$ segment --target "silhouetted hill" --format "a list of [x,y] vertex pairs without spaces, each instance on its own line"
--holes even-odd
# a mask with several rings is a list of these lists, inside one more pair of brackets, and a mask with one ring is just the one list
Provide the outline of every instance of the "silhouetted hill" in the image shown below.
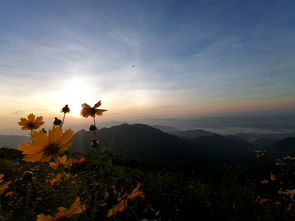
[[159,125],[152,126],[163,131],[164,132],[181,137],[192,138],[194,138],[202,136],[210,136],[216,134],[216,133],[211,132],[203,130],[204,129],[186,130],[179,130],[175,128],[167,126]]
[[173,134],[182,131],[178,129],[173,127],[162,125],[152,125],[152,127],[159,129],[164,132],[167,133]]
[[294,137],[295,135],[295,133],[267,133],[263,134],[259,133],[238,133],[234,135],[238,137],[239,137],[249,142],[253,142],[258,139],[265,138],[263,139],[268,139],[276,141],[278,141],[288,137]]
[[[167,134],[158,129],[142,124],[133,124],[135,125],[121,124],[123,125],[114,126],[110,128],[104,128],[97,131],[97,135],[100,139],[102,146],[110,148],[111,152],[142,160],[166,161],[183,162],[187,160],[192,161],[198,158],[197,150],[192,143],[192,142],[185,140],[173,135]],[[92,137],[92,134],[83,130],[76,133],[73,142],[73,146],[71,147],[71,151],[85,151],[90,149],[90,141]]]
[[257,139],[252,142],[251,143],[258,149],[263,149],[271,145],[277,141],[274,139],[260,138],[258,139]]
[[280,141],[278,141],[266,148],[266,149],[268,152],[271,159],[278,158],[285,156],[289,154],[295,155],[295,137],[288,137],[290,138],[286,138]]
[[21,144],[26,142],[30,142],[30,137],[26,136],[12,135],[0,135],[0,147],[6,147],[13,148],[17,148],[19,144]]
[[91,149],[90,143],[91,145],[91,140],[93,136],[91,133],[83,129],[74,134],[74,136],[72,140],[72,148],[71,146],[70,151],[77,152],[85,152]]
[[[265,150],[269,152],[269,156],[273,158],[283,156],[287,154],[295,154],[295,138],[287,138],[272,144],[268,138],[255,140],[253,144],[244,140],[239,136],[224,136],[201,130],[197,130],[181,131],[174,128],[167,128],[179,134],[178,136],[163,132],[159,129],[143,124],[136,124],[132,125],[124,124],[107,128],[103,128],[97,131],[97,136],[100,140],[101,146],[109,148],[112,153],[144,161],[167,162],[173,162],[185,164],[190,164],[206,166],[219,167],[226,163],[234,164],[238,166],[245,165],[253,160],[255,150],[259,149],[263,146]],[[91,149],[90,144],[93,135],[90,132],[83,130],[76,132],[72,141],[73,145],[70,150],[74,152],[84,152]],[[17,145],[26,142],[30,142],[30,138],[25,136],[8,135],[0,135],[0,145],[8,147],[17,147]]]
[[176,133],[173,134],[181,137],[191,138],[195,138],[205,136],[209,136],[216,135],[216,134],[211,132],[200,129],[195,129],[197,130],[190,130],[180,131]]
[[226,137],[219,135],[212,135],[210,136],[202,136],[197,138],[191,139],[199,146],[205,146],[208,148],[201,149],[201,153],[205,158],[215,162],[223,163],[228,163],[233,164],[237,166],[241,166],[246,165],[249,157],[252,158],[251,155],[253,155],[255,148],[252,144],[242,140],[230,139]]
[[215,152],[210,154],[214,154],[218,157],[226,156],[227,157],[231,157],[233,158],[240,157],[250,152],[255,150],[254,146],[248,142],[244,141],[229,139],[223,136],[219,135],[213,135],[209,136],[203,136],[196,138],[192,139],[198,144],[202,144],[207,146],[210,148],[214,148]]
[[223,137],[227,138],[228,139],[242,141],[247,141],[238,136],[234,135],[224,135]]
[[[168,162],[189,163],[202,165],[221,166],[225,163],[233,163],[239,165],[242,158],[254,152],[254,146],[244,141],[229,139],[220,135],[201,136],[191,139],[178,137],[174,135],[168,134],[160,130],[147,125],[139,124],[130,125],[126,124],[121,124],[123,125],[114,126],[110,128],[104,128],[97,131],[97,135],[101,140],[102,147],[108,147],[113,153],[135,158],[140,160]],[[92,133],[82,130],[75,134],[71,151],[85,151],[90,149],[90,141],[92,137]]]

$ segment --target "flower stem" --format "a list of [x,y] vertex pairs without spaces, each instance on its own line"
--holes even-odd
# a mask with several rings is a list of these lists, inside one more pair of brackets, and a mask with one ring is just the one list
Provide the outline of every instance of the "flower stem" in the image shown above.
[[60,127],[62,128],[62,126],[63,126],[66,114],[67,113],[64,113],[62,122]]
[[34,144],[32,133],[33,130],[31,128],[30,132],[31,130],[30,134],[32,143]]
[[[96,138],[96,130],[94,130],[93,133],[94,138]],[[96,126],[95,116],[93,118],[94,124],[95,128]]]

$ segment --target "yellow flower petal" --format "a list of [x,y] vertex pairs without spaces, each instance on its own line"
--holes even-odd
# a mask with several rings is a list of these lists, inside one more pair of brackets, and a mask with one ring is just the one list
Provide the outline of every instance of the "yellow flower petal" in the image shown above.
[[71,217],[74,215],[78,214],[83,213],[86,209],[85,205],[82,205],[80,201],[80,199],[78,196],[72,204],[69,209],[63,207],[59,207],[56,214],[52,216],[46,216],[43,214],[39,214],[37,217],[37,221],[56,221],[70,218]]
[[82,104],[82,109],[80,114],[84,117],[86,118],[90,116],[93,117],[95,117],[95,115],[101,116],[103,113],[104,112],[108,110],[100,109],[96,109],[101,105],[101,101],[100,101],[98,102],[93,106],[95,107],[91,107],[87,104],[86,103]]
[[38,129],[43,123],[44,125],[43,119],[44,118],[40,116],[40,117],[35,118],[35,115],[34,114],[30,114],[27,116],[27,120],[26,118],[20,118],[20,122],[17,123],[21,126],[22,126],[22,130],[33,130]]
[[60,138],[55,141],[61,145],[63,145],[69,143],[72,138],[74,134],[74,132],[70,129],[69,129],[65,131]]
[[8,191],[10,192],[5,193],[5,197],[10,198],[13,196],[14,192],[12,191]]
[[58,174],[54,177],[50,179],[46,179],[48,180],[46,181],[52,185],[55,185],[63,181],[67,181],[66,180],[71,178],[72,176],[70,174],[64,173],[60,173]]
[[0,183],[0,195],[2,195],[8,187],[12,182],[13,181],[8,181]]
[[28,143],[20,145],[18,149],[25,155],[24,160],[34,162],[40,161],[41,162],[48,162],[60,155],[71,146],[71,140],[73,136],[73,130],[67,130],[64,134],[59,126],[53,126],[52,130],[49,130],[48,134],[41,132],[33,132],[32,135],[34,143],[32,144]]
[[143,185],[141,184],[137,184],[136,188],[134,189],[130,195],[129,194],[127,198],[130,199],[136,198],[140,197],[138,198],[143,198],[145,197],[143,192],[138,189]]
[[37,215],[37,221],[57,221],[57,219],[55,219],[55,218],[51,216],[47,216],[42,213],[42,214]]
[[103,109],[96,109],[95,112],[96,115],[101,116],[104,114],[102,113],[108,110]]
[[28,120],[30,121],[34,121],[35,119],[35,115],[31,113],[31,114],[28,115]]
[[69,160],[68,159],[66,155],[65,155],[61,157],[57,157],[55,160],[55,162],[51,162],[49,163],[50,167],[52,167],[54,169],[58,169],[59,166],[61,166],[65,168],[67,168],[71,165],[71,161]]
[[270,179],[273,183],[276,179],[276,176],[272,173],[270,175]]
[[116,205],[114,206],[110,209],[108,211],[107,217],[109,217],[119,212],[120,212],[124,211],[127,207],[128,201],[130,199],[139,198],[137,197],[143,198],[145,197],[143,192],[138,189],[143,185],[141,184],[137,184],[136,188],[133,190],[131,194],[124,194],[121,201]]
[[270,201],[270,200],[266,198],[263,198],[258,201],[260,204],[264,204]]
[[49,130],[49,142],[52,143],[56,143],[57,141],[58,140],[59,140],[62,135],[63,131],[62,130],[59,126],[53,126],[52,130]]
[[48,135],[47,137],[46,133],[42,132],[38,132],[34,131],[32,133],[32,137],[33,143],[41,145],[46,145],[48,142]]
[[27,143],[19,145],[19,148],[18,149],[24,153],[22,154],[30,154],[37,153],[42,151],[42,146],[40,145],[30,143]]
[[101,106],[101,101],[100,101],[96,103],[93,108],[97,108],[97,107]]
[[76,214],[79,214],[85,211],[86,209],[85,205],[82,205],[80,201],[80,199],[79,197],[75,199],[75,200],[72,204],[69,209],[66,209],[62,207],[60,208],[58,208],[58,213],[56,214],[56,218],[68,218]]
[[261,184],[265,184],[269,183],[269,181],[265,179],[261,180],[258,182]]
[[110,209],[108,211],[107,217],[109,217],[116,214],[116,213],[124,211],[127,207],[128,200],[126,199],[121,200],[117,205],[116,205]]

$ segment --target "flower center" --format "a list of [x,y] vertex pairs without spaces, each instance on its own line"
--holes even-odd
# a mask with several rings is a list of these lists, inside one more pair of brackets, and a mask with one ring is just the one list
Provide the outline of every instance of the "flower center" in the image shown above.
[[29,122],[27,126],[29,129],[34,129],[35,128],[35,124],[33,122]]
[[59,148],[58,144],[57,144],[51,143],[53,144],[50,144],[44,148],[44,151],[45,155],[50,156],[55,156],[59,153],[60,147]]
[[96,112],[95,108],[91,108],[89,112],[91,116],[95,116],[95,112]]

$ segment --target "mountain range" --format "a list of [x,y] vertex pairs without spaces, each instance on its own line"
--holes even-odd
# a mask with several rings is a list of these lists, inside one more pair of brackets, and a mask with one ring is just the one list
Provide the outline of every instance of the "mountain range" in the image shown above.
[[[96,137],[99,137],[100,146],[109,149],[111,153],[124,156],[143,161],[167,162],[182,164],[187,164],[210,167],[223,167],[224,164],[232,164],[236,166],[244,166],[251,162],[255,162],[255,149],[263,149],[268,151],[271,158],[280,157],[289,154],[295,154],[295,138],[290,137],[279,140],[274,136],[259,137],[251,142],[244,138],[248,136],[244,134],[228,135],[224,136],[200,129],[183,131],[172,127],[158,125],[152,126],[141,124],[120,124],[122,125],[113,126],[109,128],[103,128],[96,131]],[[85,152],[91,149],[91,140],[93,136],[92,132],[81,130],[75,133],[70,151],[75,152]],[[18,144],[30,141],[29,137],[12,135],[10,136],[4,135],[0,135],[0,145],[4,147],[11,147],[15,148]]]
[[31,141],[29,140],[31,139],[27,136],[15,135],[0,135],[0,146],[3,147],[17,148],[19,144],[20,144]]
[[[186,131],[177,131],[177,133],[172,134],[166,133],[157,128],[141,124],[135,124],[131,125],[125,124],[121,125],[115,126],[98,130],[96,134],[100,138],[101,146],[109,148],[112,153],[134,158],[139,160],[152,161],[182,163],[187,163],[196,165],[217,166],[215,165],[221,166],[226,162],[238,165],[252,154],[254,155],[255,146],[241,139],[234,138],[230,138],[202,130]],[[92,133],[82,130],[75,134],[71,151],[78,152],[90,150],[90,141],[92,137]]]

